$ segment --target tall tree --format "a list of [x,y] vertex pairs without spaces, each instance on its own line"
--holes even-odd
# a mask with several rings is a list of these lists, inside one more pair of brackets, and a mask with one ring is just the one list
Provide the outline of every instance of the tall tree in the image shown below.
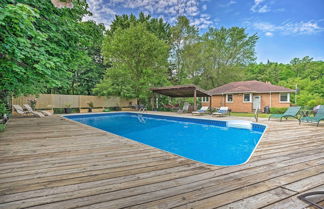
[[103,77],[105,70],[107,66],[103,64],[103,57],[101,54],[101,49],[104,36],[105,28],[103,24],[97,24],[91,20],[86,22],[81,22],[79,28],[80,26],[80,32],[83,36],[83,51],[87,52],[83,56],[83,58],[78,60],[78,66],[74,70],[69,83],[70,83],[66,90],[73,94],[86,94],[90,95],[94,93],[92,91],[95,86]]
[[293,71],[295,72],[295,76],[297,77],[301,77],[304,72],[306,71],[307,65],[309,65],[312,61],[313,58],[311,58],[308,56],[306,56],[301,59],[297,58],[293,58],[290,63]]
[[[180,84],[184,82],[188,76],[186,71],[186,67],[192,67],[192,65],[188,65],[191,61],[193,57],[189,55],[191,55],[193,51],[191,46],[198,42],[199,39],[198,30],[195,26],[191,26],[189,19],[184,16],[179,16],[175,25],[171,29],[171,50],[170,59],[171,69],[170,67],[171,73],[171,81],[176,84]],[[198,54],[197,52],[194,54]]]
[[170,27],[171,26],[167,23],[161,18],[153,18],[149,15],[145,15],[144,13],[140,12],[137,18],[134,14],[126,15],[128,14],[120,15],[116,15],[114,20],[113,21],[110,26],[110,28],[107,32],[108,35],[113,35],[116,30],[121,29],[126,29],[132,26],[139,24],[145,25],[146,29],[156,35],[159,39],[169,42],[171,34]]
[[222,28],[218,29],[214,28],[210,28],[202,37],[199,47],[203,47],[199,51],[203,53],[199,56],[203,56],[203,63],[202,67],[197,69],[197,75],[201,76],[201,86],[208,89],[233,81],[242,79],[244,73],[243,68],[250,63],[254,62],[256,58],[255,55],[255,45],[258,38],[255,34],[250,36],[246,33],[244,28],[233,27],[231,28]]
[[151,32],[148,31],[145,24],[137,24],[125,29],[117,29],[112,36],[108,35],[105,37],[102,50],[105,61],[111,63],[112,68],[108,68],[104,80],[94,89],[99,95],[128,97],[129,98],[137,98],[141,100],[146,100],[149,96],[150,93],[149,88],[155,86],[160,86],[166,82],[166,70],[169,47],[165,42],[161,40]]
[[[268,61],[266,64],[261,63],[259,64],[253,64],[249,65],[246,69],[246,80],[254,79],[264,81],[270,81],[271,83],[281,85],[293,89],[297,88],[300,90],[297,96],[296,100],[298,105],[304,105],[312,107],[316,105],[323,104],[324,100],[324,61],[313,61],[313,59],[307,56],[303,58],[294,58],[287,64],[276,63]],[[291,102],[295,102],[295,96],[293,93],[291,96]]]
[[0,64],[0,90],[2,97],[9,95],[14,96],[24,94],[35,94],[44,92],[49,88],[67,86],[72,71],[77,68],[79,60],[85,56],[86,52],[82,50],[84,46],[83,36],[80,32],[79,27],[81,20],[84,15],[88,14],[86,1],[75,2],[73,9],[59,9],[53,6],[49,0],[44,1],[32,0],[19,0],[15,1],[9,0],[2,0],[0,7],[0,41],[1,39],[0,54],[1,61]]

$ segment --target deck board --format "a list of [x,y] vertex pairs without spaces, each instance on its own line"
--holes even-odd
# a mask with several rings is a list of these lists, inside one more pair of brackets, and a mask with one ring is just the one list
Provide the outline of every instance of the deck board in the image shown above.
[[[257,149],[248,163],[237,166],[224,167],[207,165],[174,155],[101,130],[64,119],[58,116],[52,116],[44,118],[13,118],[8,124],[8,128],[4,133],[0,133],[0,208],[63,208],[206,208],[303,208],[311,206],[299,200],[297,196],[305,192],[323,189],[324,183],[324,123],[317,127],[311,124],[304,124],[299,126],[297,121],[291,120],[280,122],[276,120],[270,121],[262,119],[260,122],[268,125],[268,129]],[[225,117],[218,120],[237,119],[234,117]],[[324,203],[324,197],[318,201]],[[160,114],[173,114],[171,113],[156,113]],[[184,114],[183,117],[192,117]]]

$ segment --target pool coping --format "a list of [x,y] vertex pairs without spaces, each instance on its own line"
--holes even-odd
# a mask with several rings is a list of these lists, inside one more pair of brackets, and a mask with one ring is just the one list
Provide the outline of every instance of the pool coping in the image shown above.
[[[64,116],[71,116],[92,115],[103,115],[115,113],[127,113],[147,115],[151,115],[164,116],[178,118],[188,118],[200,120],[213,121],[218,121],[225,122],[228,120],[217,120],[213,119],[201,118],[200,119],[193,116],[184,116],[186,117],[179,116],[167,115],[141,112],[131,111],[115,111],[111,112],[103,112],[83,113],[65,114],[58,115],[65,120],[71,121],[80,125],[93,128],[101,131],[102,132],[109,133],[127,140],[136,143],[143,145],[174,155],[196,162],[206,165],[211,166],[218,166],[222,167],[237,166],[243,165],[247,163],[252,157],[268,128],[268,124],[256,123],[249,121],[252,124],[260,125],[264,126],[264,129],[257,144],[255,146],[247,160],[242,163],[234,165],[216,165],[202,162],[189,158],[170,152],[150,145],[143,143],[137,141],[111,132],[82,123],[66,117]],[[236,127],[232,127],[238,129],[240,129]]]

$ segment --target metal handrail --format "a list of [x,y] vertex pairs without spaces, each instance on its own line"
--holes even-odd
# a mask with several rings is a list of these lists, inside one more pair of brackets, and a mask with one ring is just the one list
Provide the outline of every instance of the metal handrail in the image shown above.
[[258,114],[259,110],[258,112],[259,108],[257,107],[255,111],[254,117],[255,117],[256,122],[258,122]]
[[143,113],[147,111],[147,109],[143,107],[138,110],[138,111]]

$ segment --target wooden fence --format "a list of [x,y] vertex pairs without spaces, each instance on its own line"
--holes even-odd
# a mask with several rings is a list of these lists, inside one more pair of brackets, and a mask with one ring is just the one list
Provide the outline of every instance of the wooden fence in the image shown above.
[[71,95],[49,94],[41,94],[37,96],[32,95],[14,98],[12,98],[12,104],[19,104],[17,105],[29,104],[29,100],[36,98],[37,102],[36,105],[36,109],[44,109],[63,108],[67,107],[76,108],[88,108],[89,104],[88,103],[92,102],[95,108],[114,107],[123,107],[132,106],[137,103],[137,99],[125,99],[118,97],[89,96],[83,95]]

